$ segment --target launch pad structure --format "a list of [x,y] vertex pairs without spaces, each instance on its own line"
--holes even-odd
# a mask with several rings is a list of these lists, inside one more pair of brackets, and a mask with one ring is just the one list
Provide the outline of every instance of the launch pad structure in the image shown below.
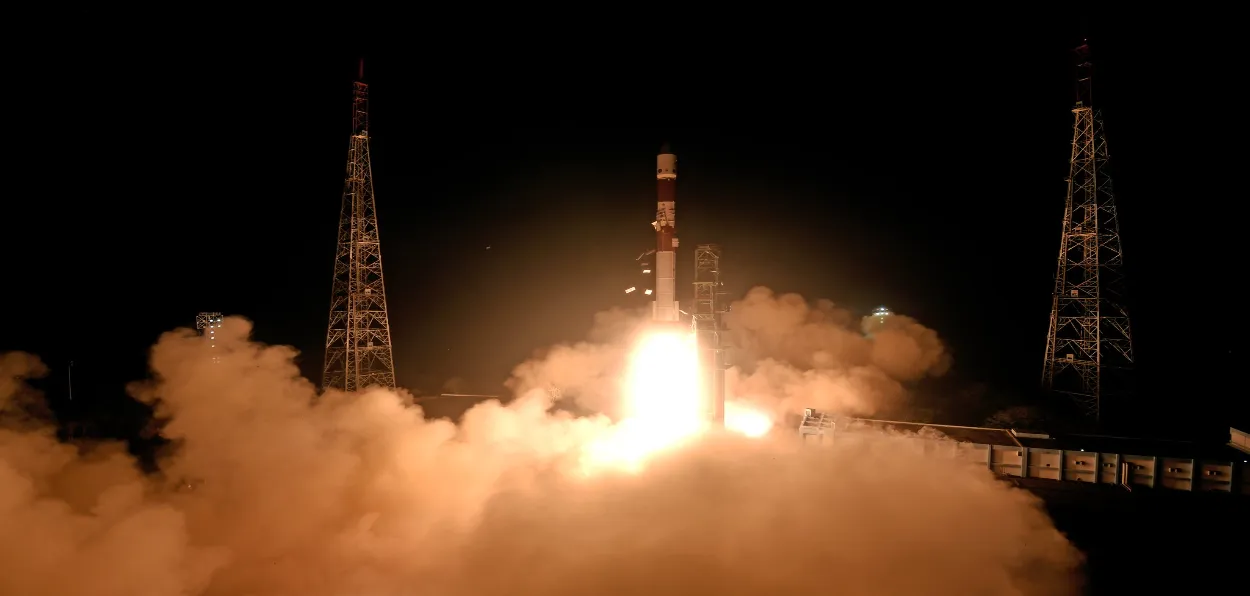
[[708,406],[711,421],[716,425],[724,425],[725,383],[725,371],[727,367],[726,348],[723,336],[723,315],[726,303],[720,269],[722,250],[717,244],[700,244],[695,249],[695,273],[692,324],[697,337],[701,377],[700,385],[704,401]]

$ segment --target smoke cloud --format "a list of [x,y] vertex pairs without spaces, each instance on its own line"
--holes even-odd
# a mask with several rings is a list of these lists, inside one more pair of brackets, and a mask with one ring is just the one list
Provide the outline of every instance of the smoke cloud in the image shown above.
[[[0,544],[0,593],[29,595],[84,594],[152,596],[203,592],[212,571],[219,567],[226,550],[192,546],[183,512],[149,493],[151,486],[119,444],[84,450],[58,442],[51,427],[33,429],[0,427]],[[41,376],[47,371],[39,359],[29,354],[9,353],[0,358],[0,411],[11,411],[30,390],[23,381]]]
[[[610,425],[606,417],[577,418],[551,412],[551,395],[543,388],[526,391],[507,405],[487,401],[471,410],[460,425],[425,418],[407,394],[376,390],[352,395],[331,392],[318,398],[312,384],[298,376],[292,348],[253,343],[248,321],[229,317],[212,349],[188,329],[165,334],[151,352],[152,377],[131,390],[170,419],[162,433],[180,444],[155,476],[143,476],[120,449],[83,450],[56,442],[48,428],[0,430],[0,593],[32,595],[357,595],[774,594],[796,589],[854,594],[1061,594],[1073,592],[1081,557],[1050,523],[1032,495],[997,482],[987,470],[957,460],[925,457],[896,438],[807,449],[792,440],[714,436],[660,456],[642,473],[582,474],[576,449]],[[28,355],[5,355],[0,406],[8,406],[42,366]],[[598,371],[571,378],[590,388],[610,373]],[[875,366],[871,348],[857,366]],[[798,340],[781,340],[801,357]]]
[[0,354],[0,423],[10,427],[27,427],[38,424],[40,415],[45,413],[44,403],[41,396],[24,383],[27,379],[44,377],[48,371],[42,361],[34,355],[18,352]]
[[869,415],[898,403],[905,394],[904,383],[946,373],[952,361],[936,332],[905,316],[894,314],[880,321],[868,316],[858,320],[826,299],[811,303],[796,293],[778,295],[766,287],[755,287],[741,300],[734,303],[724,319],[734,341],[733,368],[727,372],[727,387],[732,397],[772,408],[776,414],[792,413],[811,408],[851,415]]
[[620,415],[618,395],[619,381],[634,339],[648,322],[642,310],[611,309],[597,314],[586,341],[557,345],[537,353],[535,357],[517,366],[505,386],[517,394],[522,395],[535,390],[546,390],[556,398],[572,400],[583,409],[616,417]]
[[[944,374],[951,367],[951,358],[937,333],[905,315],[893,314],[881,321],[871,317],[858,318],[827,300],[810,303],[797,293],[777,294],[765,287],[754,287],[725,316],[733,366],[726,372],[727,392],[730,400],[748,402],[771,411],[776,419],[811,408],[851,415],[870,415],[899,404],[906,395],[905,383]],[[588,341],[556,346],[517,367],[507,386],[519,393],[538,388],[555,389],[560,397],[572,399],[583,408],[616,416],[617,380],[628,352],[649,315],[641,311],[612,310],[597,316]]]

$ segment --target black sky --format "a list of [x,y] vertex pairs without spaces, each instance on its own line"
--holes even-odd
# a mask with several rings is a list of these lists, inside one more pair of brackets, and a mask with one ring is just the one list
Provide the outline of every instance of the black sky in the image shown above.
[[306,373],[319,378],[356,59],[363,55],[372,96],[372,154],[399,383],[435,392],[451,376],[488,390],[536,348],[583,337],[596,311],[622,304],[634,257],[653,243],[654,155],[669,140],[681,162],[677,209],[686,275],[695,243],[720,242],[732,295],[756,285],[827,299],[861,312],[883,303],[939,331],[955,353],[957,378],[1026,393],[1039,379],[1071,138],[1071,48],[1088,34],[1097,66],[1095,98],[1106,118],[1131,283],[1134,333],[1146,391],[1141,407],[1156,421],[1204,420],[1216,426],[1229,424],[1233,359],[1241,348],[1232,214],[1224,212],[1234,176],[1218,143],[1234,101],[1224,90],[1222,55],[1162,14],[1071,24],[1060,15],[1021,20],[997,29],[958,20],[939,29],[927,23],[835,35],[793,47],[744,35],[688,45],[504,40],[444,48],[431,41],[387,47],[336,43],[285,45],[247,36],[210,46],[171,39],[133,68],[137,41],[50,60],[39,80],[40,118],[16,123],[38,134],[36,200],[7,202],[10,264],[1,347],[41,353],[60,378],[69,359],[75,360],[76,399],[106,402],[144,371],[144,351],[161,332],[191,323],[201,309],[251,317],[260,340],[297,346]]

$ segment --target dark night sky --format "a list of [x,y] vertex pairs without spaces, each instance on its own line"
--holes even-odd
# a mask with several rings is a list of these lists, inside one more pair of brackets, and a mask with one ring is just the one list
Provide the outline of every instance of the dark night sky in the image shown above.
[[[42,176],[40,200],[18,204],[5,234],[11,246],[9,308],[0,347],[41,353],[62,378],[67,359],[75,359],[76,399],[108,402],[144,370],[144,349],[164,330],[193,323],[198,310],[218,310],[254,319],[259,340],[296,345],[313,380],[319,376],[356,57],[364,55],[372,96],[372,152],[399,383],[437,391],[446,377],[462,377],[488,389],[535,348],[584,336],[594,312],[623,303],[635,256],[653,242],[654,155],[669,140],[679,158],[680,267],[689,268],[695,243],[720,242],[733,295],[759,284],[865,310],[883,302],[939,331],[955,354],[958,379],[988,382],[1003,392],[1028,391],[1039,377],[1071,138],[1070,52],[1081,32],[1055,15],[989,33],[970,23],[937,31],[917,25],[788,47],[744,37],[679,47],[637,41],[544,50],[498,39],[492,49],[439,47],[432,41],[388,48],[335,44],[280,45],[243,38],[212,51],[174,40],[129,74],[118,67],[134,55],[130,47],[56,59],[39,109],[58,133],[36,143],[59,163]],[[1221,90],[1219,53],[1194,48],[1188,34],[1157,31],[1172,15],[1135,15],[1131,31],[1096,22],[1087,27],[1098,67],[1094,100],[1105,112],[1131,281],[1136,348],[1148,391],[1141,406],[1158,422],[1197,419],[1224,426],[1239,328],[1231,257],[1233,217],[1221,215],[1232,177],[1202,145],[1219,138],[1232,100]]]

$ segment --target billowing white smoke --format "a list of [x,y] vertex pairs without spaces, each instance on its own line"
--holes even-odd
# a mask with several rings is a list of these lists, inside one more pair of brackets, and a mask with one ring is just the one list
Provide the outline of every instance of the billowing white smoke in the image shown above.
[[[1029,494],[1002,486],[988,471],[951,460],[927,459],[890,441],[807,450],[792,442],[711,436],[692,446],[664,454],[641,474],[578,474],[575,448],[604,429],[607,419],[551,415],[546,391],[530,392],[505,407],[491,401],[472,410],[461,425],[425,420],[406,395],[382,391],[315,398],[313,385],[298,377],[291,348],[252,344],[248,322],[231,317],[220,330],[214,365],[207,346],[189,330],[164,335],[152,351],[153,380],[133,390],[171,418],[163,433],[182,444],[162,466],[166,478],[141,477],[121,450],[81,453],[55,442],[46,429],[0,429],[0,593],[31,595],[370,595],[775,594],[793,590],[855,594],[1057,594],[1071,589],[1079,554],[1055,531]],[[1,407],[24,385],[7,381],[37,373],[37,360],[12,354],[3,359]]]
[[[59,594],[84,594],[154,596],[201,592],[226,555],[225,549],[191,547],[185,513],[150,494],[151,481],[142,477],[122,445],[110,445],[81,454],[75,447],[58,443],[51,428],[0,428],[0,593],[39,596]],[[11,352],[0,357],[0,412],[12,413],[23,405],[15,401],[28,396],[30,390],[21,383],[47,371],[35,356]]]
[[[734,366],[726,372],[729,398],[753,403],[772,411],[777,416],[810,408],[855,415],[868,415],[896,403],[905,395],[903,383],[946,373],[952,361],[936,332],[903,315],[890,315],[883,323],[857,318],[825,299],[812,304],[796,293],[777,295],[766,287],[755,287],[733,305],[725,320],[734,349],[731,355]],[[589,410],[613,414],[620,369],[640,324],[645,322],[645,312],[610,311],[597,317],[591,341],[554,347],[545,354],[517,367],[509,384],[515,390],[556,387]],[[872,322],[871,335],[863,330]]]
[[[946,373],[952,361],[936,332],[903,315],[890,315],[881,324],[866,318],[857,321],[848,310],[836,308],[831,301],[821,300],[812,304],[796,293],[777,295],[766,287],[755,287],[733,305],[726,318],[736,349],[733,355],[735,367],[727,372],[727,388],[733,398],[770,406],[778,413],[795,412],[810,408],[855,415],[869,415],[898,401],[905,393],[902,383]],[[871,335],[865,332],[871,322]]]
[[544,390],[554,395],[573,400],[584,409],[612,416],[620,416],[619,389],[628,354],[638,333],[647,323],[642,311],[611,309],[597,314],[586,341],[553,346],[539,353],[536,357],[517,366],[506,384],[509,389],[518,394],[536,390]]

